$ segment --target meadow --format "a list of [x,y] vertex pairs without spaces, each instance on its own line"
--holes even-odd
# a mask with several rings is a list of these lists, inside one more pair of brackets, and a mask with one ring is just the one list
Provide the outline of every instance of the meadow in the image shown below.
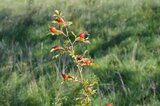
[[83,45],[76,49],[80,52],[84,49],[88,49],[88,53],[94,60],[97,65],[96,67],[87,67],[84,72],[85,78],[96,75],[98,81],[97,94],[92,99],[92,106],[105,106],[106,103],[111,103],[115,106],[160,106],[160,0],[0,0],[0,106],[75,106],[75,102],[74,99],[77,86],[74,86],[70,83],[66,82],[62,88],[60,84],[62,80],[61,71],[67,66],[68,73],[77,74],[74,68],[70,62],[67,56],[54,61],[50,61],[50,51],[51,47],[60,41],[56,37],[48,36],[48,28],[53,18],[53,14],[54,10],[61,10],[68,21],[69,20],[73,22],[70,29],[76,32],[77,34],[81,31],[88,31],[90,34],[90,40],[91,44]]

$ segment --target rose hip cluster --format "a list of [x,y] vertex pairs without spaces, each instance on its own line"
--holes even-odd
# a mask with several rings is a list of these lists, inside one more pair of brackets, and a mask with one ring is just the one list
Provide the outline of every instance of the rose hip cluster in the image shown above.
[[[76,55],[74,56],[76,61],[79,63],[82,63],[79,65],[83,66],[86,65],[90,65],[92,61],[92,59],[90,58],[84,58],[84,56],[82,55]],[[70,47],[63,47],[59,45],[56,45],[52,47],[51,52],[61,50],[63,50],[67,52],[70,52]],[[84,38],[86,34],[83,32],[81,32],[78,37],[76,37],[73,43],[74,43],[79,40],[84,39]],[[59,32],[61,32],[61,34],[64,34],[62,31],[58,30],[53,26],[51,26],[49,27],[50,31],[50,32],[54,33]],[[88,41],[87,39],[86,41]]]
[[[64,17],[63,17],[61,12],[56,10],[54,16],[54,20],[51,22],[55,25],[51,25],[49,26],[50,34],[53,35],[61,35],[65,37],[67,39],[63,42],[65,43],[60,45],[55,45],[51,48],[51,52],[59,51],[64,53],[68,53],[74,60],[74,61],[77,65],[77,68],[81,70],[82,72],[82,67],[86,65],[90,65],[92,64],[92,60],[91,58],[87,58],[85,57],[85,53],[82,55],[76,54],[74,49],[74,45],[79,42],[87,43],[91,43],[85,38],[88,38],[89,34],[87,32],[83,31],[81,32],[77,35],[72,32],[73,31],[69,32],[68,31],[67,27],[73,23],[65,21]],[[73,79],[73,77],[65,73],[62,73],[63,80],[64,79]],[[74,40],[72,40],[71,41],[70,36],[73,36],[74,38]],[[58,57],[57,55],[56,59]]]

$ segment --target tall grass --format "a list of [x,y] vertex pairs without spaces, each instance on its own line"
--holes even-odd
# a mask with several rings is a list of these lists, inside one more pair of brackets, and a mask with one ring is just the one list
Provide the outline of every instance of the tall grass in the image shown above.
[[[50,61],[50,56],[49,51],[52,45],[61,42],[55,37],[47,36],[48,30],[48,26],[52,18],[53,12],[56,8],[62,10],[67,20],[72,20],[74,25],[70,28],[76,32],[77,34],[79,30],[83,31],[86,30],[91,34],[90,38],[93,45],[87,45],[89,53],[98,65],[98,67],[90,68],[86,68],[85,74],[87,78],[90,74],[98,76],[99,82],[99,86],[97,92],[98,93],[93,99],[93,106],[103,106],[108,102],[112,103],[115,106],[156,106],[160,105],[160,76],[160,42],[160,0],[116,0],[118,1],[109,0],[62,0],[0,0],[0,86],[0,106],[56,106],[60,105],[65,106],[74,106],[74,94],[78,88],[66,82],[65,87],[59,85],[62,79],[60,75],[61,71],[67,66],[71,66],[66,70],[72,74],[76,72],[69,62],[68,58],[64,56],[65,60],[61,64],[60,61]],[[83,46],[77,49],[80,53]]]

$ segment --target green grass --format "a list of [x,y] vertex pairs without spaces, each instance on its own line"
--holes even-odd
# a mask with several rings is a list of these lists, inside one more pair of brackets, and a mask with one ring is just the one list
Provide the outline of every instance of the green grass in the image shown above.
[[[67,106],[74,106],[74,100],[75,96],[73,92],[77,92],[78,87],[66,81],[65,86],[59,86],[62,79],[60,75],[61,71],[69,64],[68,58],[64,56],[65,59],[62,63],[60,59],[51,63],[49,53],[51,46],[60,42],[56,37],[47,36],[48,30],[48,26],[51,22],[53,13],[56,8],[62,10],[67,20],[72,20],[73,24],[70,29],[78,33],[81,31],[87,30],[91,34],[90,39],[92,44],[78,48],[76,49],[80,52],[84,49],[88,49],[90,54],[94,60],[98,67],[86,68],[85,77],[89,77],[95,74],[99,80],[98,93],[93,99],[92,106],[105,106],[105,104],[109,102],[116,106],[156,106],[160,105],[160,45],[160,0],[80,0],[13,0],[0,0],[0,86],[0,106],[60,106],[58,105]],[[71,74],[77,74],[71,66],[68,70]]]

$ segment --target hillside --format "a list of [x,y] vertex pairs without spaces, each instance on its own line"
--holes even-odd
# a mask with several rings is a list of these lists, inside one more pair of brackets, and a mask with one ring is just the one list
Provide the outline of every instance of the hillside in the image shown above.
[[74,96],[73,92],[77,88],[71,84],[66,83],[66,87],[59,88],[62,79],[60,74],[66,65],[69,66],[68,72],[75,73],[73,67],[67,64],[69,59],[65,56],[62,63],[60,58],[58,61],[49,61],[50,56],[49,52],[52,46],[60,42],[56,37],[48,36],[48,27],[51,23],[53,12],[57,9],[62,11],[67,20],[74,22],[70,29],[74,31],[78,34],[81,31],[88,31],[90,34],[90,38],[91,44],[89,44],[85,47],[82,45],[77,51],[82,52],[83,49],[88,49],[91,56],[98,67],[90,67],[85,69],[85,78],[94,75],[99,79],[98,92],[93,99],[93,106],[105,106],[105,104],[109,102],[115,106],[160,106],[160,28],[160,0],[79,0],[44,0],[19,0],[0,0],[0,86],[0,106],[59,106],[61,102],[65,106],[74,106],[74,102],[73,100]]

